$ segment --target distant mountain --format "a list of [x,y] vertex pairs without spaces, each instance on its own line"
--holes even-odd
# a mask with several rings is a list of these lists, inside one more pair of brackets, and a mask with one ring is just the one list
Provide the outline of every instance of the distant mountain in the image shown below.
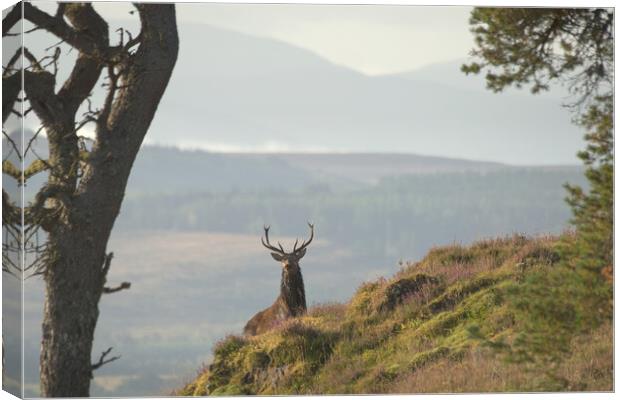
[[[508,164],[402,153],[220,153],[201,150],[183,150],[178,148],[149,145],[144,145],[137,157],[131,173],[127,189],[128,196],[140,195],[274,191],[285,192],[298,192],[302,190],[328,190],[345,191],[377,184],[382,178],[408,175],[424,175],[442,173],[463,173],[467,172],[484,173],[517,168]],[[38,156],[47,158],[47,144],[45,136],[39,136],[32,144],[26,159],[27,165]],[[26,200],[30,200],[47,175],[43,172],[28,180],[25,190]],[[17,190],[16,181],[3,175],[4,186],[10,193]],[[6,154],[10,151],[10,147],[4,138],[3,147]],[[26,130],[25,135],[27,143],[34,133]],[[13,137],[18,141],[18,135],[14,132]]]
[[[389,75],[396,78],[406,79],[411,81],[433,83],[451,87],[462,90],[490,93],[486,87],[486,82],[484,73],[477,75],[467,75],[461,72],[461,65],[470,63],[472,60],[464,58],[447,62],[430,64],[421,68]],[[561,104],[562,100],[567,93],[565,88],[560,85],[552,85],[550,91],[537,94],[536,98],[544,98]],[[522,100],[526,102],[530,99],[532,95],[528,88],[507,88],[500,94],[494,95],[499,99],[507,94],[514,96],[524,96]]]
[[[377,183],[381,178],[392,176],[458,172],[486,172],[508,167],[502,164],[418,155],[414,154],[369,153],[218,153],[199,150],[184,150],[173,147],[144,145],[138,154],[131,173],[127,189],[128,195],[155,194],[202,193],[274,191],[288,192],[329,186],[331,190],[346,190]],[[26,165],[36,159],[35,154],[43,158],[47,158],[47,142],[45,136],[39,136],[32,144],[26,158]],[[28,180],[25,193],[28,200],[44,182],[47,173],[40,173]],[[18,189],[10,177],[5,183],[6,188]],[[11,147],[4,138],[3,147],[7,155]],[[25,131],[26,143],[33,137],[33,132]],[[13,139],[19,143],[19,135],[14,131]]]
[[178,144],[191,147],[239,149],[320,150],[339,150],[355,152],[402,152],[486,160],[497,160],[518,164],[551,164],[576,162],[575,152],[582,147],[581,132],[570,123],[570,115],[557,98],[533,96],[518,93],[494,94],[484,90],[482,86],[477,90],[454,83],[454,78],[441,82],[441,75],[460,75],[457,62],[453,72],[447,64],[438,69],[433,79],[414,79],[398,75],[371,77],[331,63],[310,52],[276,40],[251,36],[201,25],[184,24],[180,27],[181,49],[177,66],[148,136],[151,143]]
[[[578,162],[575,153],[583,147],[582,132],[570,122],[570,113],[561,106],[561,92],[539,97],[516,91],[498,94],[486,91],[481,77],[466,77],[459,70],[461,60],[427,67],[408,73],[383,76],[368,76],[330,62],[311,52],[277,40],[249,35],[198,24],[183,23],[179,27],[181,49],[173,75],[146,139],[147,143],[225,151],[284,151],[288,152],[327,151],[433,154],[446,157],[496,161],[515,164],[562,164]],[[35,35],[31,41],[34,50],[50,45]],[[93,98],[95,107],[102,102],[103,96],[99,87]],[[25,124],[34,130],[34,122],[27,118]]]
[[155,146],[144,146],[138,155],[128,183],[128,194],[179,193],[194,193],[240,191],[274,190],[284,192],[297,191],[314,186],[315,189],[328,185],[330,189],[341,190],[377,183],[383,177],[391,176],[457,172],[486,172],[507,167],[501,164],[405,154],[351,153],[347,154],[277,153],[215,153],[196,150],[192,151]]
[[507,167],[506,165],[498,163],[476,161],[399,153],[346,153],[342,154],[336,153],[319,154],[299,153],[285,153],[270,156],[283,160],[296,167],[320,177],[339,177],[358,182],[374,184],[384,177],[392,176],[463,172],[487,172]]

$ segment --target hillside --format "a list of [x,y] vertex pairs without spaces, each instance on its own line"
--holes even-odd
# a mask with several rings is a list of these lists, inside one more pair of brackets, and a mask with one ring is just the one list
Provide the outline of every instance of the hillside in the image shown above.
[[[110,280],[115,282],[132,281],[132,289],[116,296],[107,296],[100,306],[101,318],[94,351],[113,346],[123,360],[109,365],[94,377],[92,395],[100,396],[160,395],[180,386],[211,353],[213,345],[228,332],[240,332],[244,324],[257,310],[270,305],[279,286],[280,269],[260,244],[263,223],[271,224],[275,237],[289,245],[305,230],[305,220],[310,219],[317,225],[317,239],[302,266],[309,302],[347,301],[362,282],[396,272],[399,260],[421,259],[434,245],[456,241],[466,245],[485,237],[521,232],[525,234],[558,234],[566,228],[570,213],[562,184],[566,182],[587,187],[581,167],[526,167],[405,154],[224,154],[145,146],[138,155],[122,207],[108,246],[116,254]],[[32,397],[38,394],[41,313],[44,300],[42,280],[33,279],[26,281],[24,322],[25,378]],[[27,202],[41,182],[42,173],[25,186]],[[37,154],[45,154],[45,142],[43,137],[35,143]]]
[[215,346],[213,362],[201,370],[196,378],[176,393],[180,395],[301,394],[538,391],[610,391],[613,387],[612,362],[611,285],[601,277],[578,274],[563,266],[563,246],[570,246],[573,239],[568,235],[561,238],[548,237],[530,238],[519,236],[477,242],[469,247],[451,246],[432,249],[421,262],[405,264],[396,275],[364,283],[347,303],[318,305],[311,308],[306,316],[290,320],[264,334],[250,338],[230,335]]
[[[363,185],[377,183],[382,177],[400,175],[421,175],[437,173],[474,172],[486,172],[512,168],[504,164],[411,154],[375,153],[221,153],[196,150],[181,150],[177,148],[146,145],[140,152],[130,178],[128,193],[168,193],[211,192],[273,190],[283,191],[300,190],[312,185],[327,184],[334,188],[346,189],[359,188]],[[167,182],[166,186],[162,187],[161,182]]]
[[[298,191],[313,185],[327,185],[344,190],[356,189],[369,184],[375,184],[384,177],[403,175],[424,175],[440,173],[485,172],[521,168],[499,163],[403,153],[300,153],[288,152],[266,153],[236,153],[181,149],[173,146],[144,145],[137,156],[127,189],[130,196],[137,193],[162,194],[185,194],[190,193],[271,190]],[[40,135],[32,144],[25,161],[26,166],[36,159],[35,154],[45,158],[48,152],[46,136]],[[43,173],[30,177],[26,195],[34,195],[32,188],[40,187],[47,175]],[[21,131],[15,130],[10,135],[15,142],[21,142]],[[34,134],[32,130],[25,130],[24,135],[28,144]],[[3,148],[10,149],[8,142],[4,137],[2,141]],[[570,165],[559,168],[570,169]],[[7,185],[13,184],[8,180]]]

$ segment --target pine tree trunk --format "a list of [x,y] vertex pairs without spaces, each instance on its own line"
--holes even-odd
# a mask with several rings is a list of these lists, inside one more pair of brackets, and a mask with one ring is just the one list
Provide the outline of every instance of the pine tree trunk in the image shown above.
[[[80,52],[69,77],[57,92],[56,76],[41,66],[36,58],[25,48],[24,53],[32,67],[24,73],[24,88],[30,105],[46,130],[49,147],[49,157],[45,163],[49,173],[49,180],[38,192],[33,203],[24,212],[25,225],[41,227],[49,235],[43,265],[40,271],[45,281],[45,304],[40,359],[40,384],[42,397],[88,397],[93,374],[92,347],[99,312],[98,305],[103,292],[111,257],[106,254],[107,243],[122,202],[131,168],[172,74],[179,48],[174,4],[135,4],[141,23],[141,34],[123,47],[109,45],[108,25],[89,3],[61,3],[55,15],[48,14],[26,1],[13,14],[23,17],[37,27],[56,36]],[[96,140],[89,152],[79,148],[76,115],[79,107],[90,95],[104,68],[108,68],[108,94],[102,107],[96,115]],[[3,100],[3,109],[16,101],[17,91],[11,98]],[[15,22],[4,18],[3,35]],[[95,366],[104,365],[103,356]]]
[[92,377],[91,362],[91,354],[95,328],[99,314],[98,305],[103,284],[102,262],[104,257],[100,250],[93,254],[91,246],[78,238],[82,235],[79,228],[74,233],[61,239],[54,247],[56,259],[51,262],[45,276],[46,292],[44,311],[42,343],[40,357],[41,397],[89,397],[90,382]]

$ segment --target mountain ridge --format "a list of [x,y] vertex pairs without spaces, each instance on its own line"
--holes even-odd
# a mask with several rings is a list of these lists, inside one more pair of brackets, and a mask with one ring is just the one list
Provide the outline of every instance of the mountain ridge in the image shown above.
[[[176,67],[147,137],[151,143],[208,149],[212,146],[235,148],[260,149],[270,142],[289,150],[323,149],[352,152],[404,152],[496,161],[514,164],[560,164],[577,162],[576,152],[583,147],[582,132],[570,122],[570,113],[561,107],[560,99],[511,93],[493,94],[483,88],[465,91],[456,84],[449,84],[448,73],[467,86],[479,81],[480,77],[466,77],[449,65],[429,67],[433,70],[422,79],[408,79],[397,74],[370,76],[328,61],[311,51],[280,41],[197,24],[182,24],[179,33],[183,42]],[[95,107],[102,102],[104,92],[98,87],[92,98]],[[33,49],[48,46],[35,34],[31,38]],[[419,69],[414,74],[421,77],[425,69]]]
[[[288,149],[326,148],[337,151],[400,151],[475,159],[485,159],[520,164],[551,164],[576,162],[575,152],[582,147],[581,132],[570,123],[570,117],[557,101],[540,97],[506,94],[498,95],[482,90],[472,92],[437,84],[430,80],[419,82],[389,75],[368,76],[325,60],[310,51],[280,41],[189,24],[184,27],[185,49],[202,49],[181,53],[167,93],[164,97],[148,138],[154,143],[186,145],[208,149],[210,143],[220,143],[233,147],[258,148],[268,141],[282,144]],[[186,99],[182,103],[171,99]]]

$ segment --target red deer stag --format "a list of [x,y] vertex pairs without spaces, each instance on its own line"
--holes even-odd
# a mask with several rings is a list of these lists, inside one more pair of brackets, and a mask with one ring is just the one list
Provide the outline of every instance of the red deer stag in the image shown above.
[[271,251],[271,256],[277,261],[281,263],[282,271],[280,289],[280,294],[273,304],[268,308],[254,315],[247,323],[244,329],[244,335],[255,335],[260,334],[270,329],[278,322],[286,319],[304,314],[307,310],[304,285],[301,270],[299,266],[299,261],[306,253],[307,246],[312,242],[314,234],[314,226],[308,222],[310,229],[310,238],[302,243],[297,249],[298,240],[295,241],[292,252],[287,253],[278,241],[279,248],[270,244],[269,239],[269,226],[264,226],[265,237],[261,239],[262,244]]

